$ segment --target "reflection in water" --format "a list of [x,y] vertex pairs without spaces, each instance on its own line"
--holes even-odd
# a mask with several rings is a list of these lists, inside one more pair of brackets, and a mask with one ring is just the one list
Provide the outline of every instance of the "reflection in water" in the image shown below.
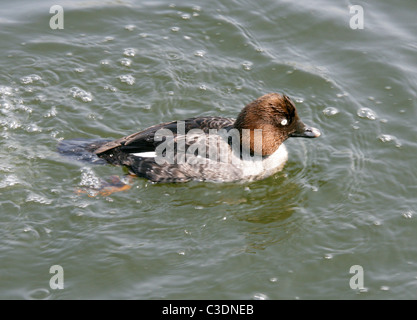
[[[196,6],[175,4],[170,1],[65,1],[65,30],[50,30],[50,0],[24,1],[3,7],[0,13],[0,68],[0,217],[3,229],[0,246],[3,276],[0,298],[50,299],[79,298],[249,299],[280,298],[409,299],[415,290],[417,209],[415,200],[417,173],[415,169],[416,141],[416,65],[415,0],[404,0],[399,7],[386,0],[367,1],[365,30],[350,30],[347,4],[327,0],[312,1],[241,1],[237,7],[233,1],[194,1]],[[135,178],[131,190],[94,198],[74,195],[74,187],[95,188],[97,180],[115,174],[115,168],[90,165],[95,159],[81,152],[76,157],[80,162],[57,155],[56,146],[61,139],[106,137],[112,140],[135,128],[139,130],[155,123],[197,115],[236,116],[243,104],[264,93],[277,91],[296,97],[297,108],[303,119],[323,130],[323,137],[313,145],[288,140],[289,160],[283,171],[264,181],[242,184],[189,183],[182,185],[157,185]],[[47,286],[50,264],[62,264],[73,283],[64,290],[51,292]],[[348,267],[359,263],[365,267],[367,292],[359,295],[348,288]],[[64,150],[75,146],[61,144]]]
[[298,229],[297,219],[292,216],[296,211],[298,206],[302,205],[303,189],[301,185],[297,184],[297,180],[285,178],[283,173],[279,173],[273,177],[274,183],[267,186],[259,183],[255,183],[250,186],[250,191],[247,195],[245,204],[241,204],[243,210],[233,213],[233,216],[240,221],[245,221],[249,223],[245,231],[246,245],[245,251],[255,253],[259,250],[263,250],[269,246],[289,239]]

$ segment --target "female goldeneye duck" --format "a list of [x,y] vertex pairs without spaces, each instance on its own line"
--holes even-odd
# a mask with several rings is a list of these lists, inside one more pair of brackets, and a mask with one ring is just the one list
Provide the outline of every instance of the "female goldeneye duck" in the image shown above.
[[91,143],[85,144],[82,148],[88,152],[109,163],[127,167],[131,173],[137,176],[146,178],[154,182],[185,182],[191,180],[221,182],[248,181],[263,179],[282,169],[289,156],[283,142],[290,137],[296,137],[315,138],[320,136],[320,130],[305,125],[300,119],[295,106],[288,96],[274,93],[264,95],[245,106],[236,119],[215,116],[195,117],[180,121],[172,121],[152,126],[144,130],[113,141],[101,140]]

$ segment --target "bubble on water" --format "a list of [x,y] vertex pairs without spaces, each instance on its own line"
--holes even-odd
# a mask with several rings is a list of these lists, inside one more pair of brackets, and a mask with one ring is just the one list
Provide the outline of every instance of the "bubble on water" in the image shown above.
[[58,131],[52,131],[50,134],[50,136],[58,140],[60,140],[58,141],[65,139],[62,137],[58,137],[58,135],[62,132]]
[[323,114],[327,116],[333,116],[339,113],[339,110],[337,108],[333,107],[328,107],[323,110]]
[[132,31],[136,29],[136,26],[131,24],[127,25],[124,27],[125,30]]
[[57,113],[56,107],[52,107],[44,116],[46,118],[54,117],[58,114]]
[[207,86],[203,84],[199,86],[199,89],[205,91],[207,90]]
[[13,170],[11,166],[3,165],[5,164],[0,164],[0,171],[7,173],[9,172],[13,172]]
[[85,69],[80,67],[79,68],[75,68],[75,71],[79,73],[81,73],[85,71]]
[[242,66],[244,70],[249,71],[252,69],[253,63],[249,61],[246,61],[242,63]]
[[95,120],[99,119],[103,119],[104,118],[100,115],[93,113],[89,113],[88,116],[89,119]]
[[88,92],[78,87],[72,87],[70,90],[70,92],[74,98],[78,99],[84,102],[91,102],[93,98],[91,93]]
[[30,133],[33,132],[42,132],[42,130],[37,124],[33,123],[28,125],[27,125],[25,129],[26,131]]
[[196,52],[195,50],[194,56],[201,57],[205,57],[203,56],[207,53],[203,50],[197,50]]
[[357,115],[362,118],[366,118],[370,120],[374,120],[378,117],[377,116],[375,112],[369,108],[363,107],[364,108],[360,108],[357,112]]
[[171,27],[170,31],[171,30],[173,32],[177,32],[181,29],[178,27]]
[[22,183],[19,178],[15,175],[14,174],[10,174],[5,177],[2,178],[0,182],[0,189],[10,187],[16,185],[22,184]]
[[333,255],[329,253],[327,254],[325,254],[324,257],[325,259],[329,260],[333,258]]
[[185,251],[181,250],[177,252],[179,255],[185,255]]
[[381,134],[378,138],[383,142],[388,142],[392,141],[394,137],[388,134]]
[[81,171],[81,181],[79,185],[83,187],[85,187],[98,190],[99,188],[100,190],[101,184],[100,179],[95,175],[94,171],[90,168],[82,168]]
[[119,78],[122,83],[125,83],[129,85],[133,85],[135,82],[135,78],[131,75],[123,75],[119,76]]
[[28,232],[34,231],[34,229],[32,227],[28,226],[24,228],[23,227],[23,232],[27,233]]
[[260,293],[255,293],[253,297],[254,300],[269,300],[269,298],[266,294]]
[[413,211],[409,210],[407,211],[402,213],[402,216],[407,219],[411,219],[414,213]]
[[183,20],[189,20],[191,17],[191,15],[189,14],[182,14],[181,17]]
[[124,56],[128,57],[132,57],[135,56],[136,52],[136,49],[132,48],[125,48],[123,52]]
[[106,36],[104,40],[107,42],[113,41],[114,39],[114,37],[110,36]]
[[358,125],[359,121],[355,121],[355,122],[356,123],[352,124],[352,128],[355,130],[361,129],[360,128]]
[[182,58],[182,55],[180,53],[176,52],[167,52],[166,55],[167,59],[171,60],[172,61],[178,60]]
[[7,113],[5,111],[7,110],[11,110],[12,109],[12,105],[9,103],[5,102],[0,105],[1,108],[0,111],[5,114]]
[[348,93],[344,92],[345,93],[339,93],[336,95],[338,98],[342,98],[343,97],[348,96]]
[[41,77],[35,74],[30,75],[26,76],[25,76],[20,79],[21,83],[24,84],[28,84],[38,81],[42,79]]
[[131,66],[132,62],[132,60],[128,58],[122,58],[120,61],[120,63],[124,66]]
[[0,126],[5,128],[8,129],[12,129],[12,130],[20,128],[22,126],[21,123],[14,119],[4,119],[0,120]]
[[274,277],[271,277],[269,280],[269,281],[274,283],[278,281],[278,278]]
[[11,87],[5,86],[0,86],[0,95],[5,96],[9,96],[13,94],[13,89]]
[[104,59],[105,60],[101,60],[100,63],[102,65],[106,66],[110,64],[110,60]]
[[117,88],[113,86],[109,85],[105,85],[104,87],[103,85],[103,89],[113,92],[116,92],[117,90]]
[[401,144],[398,139],[394,136],[387,134],[382,134],[378,136],[378,139],[384,143],[388,143],[393,142],[397,148],[401,147]]
[[31,112],[32,114],[33,110],[32,108],[22,104],[18,104],[20,105],[17,105],[16,109],[19,110],[21,110],[25,112],[30,114]]

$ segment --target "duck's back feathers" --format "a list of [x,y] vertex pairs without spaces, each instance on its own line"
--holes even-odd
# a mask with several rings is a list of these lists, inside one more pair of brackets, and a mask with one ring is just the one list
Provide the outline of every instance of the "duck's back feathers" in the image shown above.
[[180,122],[184,125],[183,132],[178,132],[178,121],[167,122],[152,126],[144,130],[104,144],[94,150],[94,154],[100,155],[109,152],[116,148],[120,148],[122,152],[135,153],[153,151],[162,141],[155,141],[155,133],[161,129],[166,129],[173,133],[176,138],[180,134],[186,134],[193,129],[199,129],[208,134],[210,129],[227,129],[232,127],[235,119],[229,118],[208,116],[206,117],[199,117],[189,118]]

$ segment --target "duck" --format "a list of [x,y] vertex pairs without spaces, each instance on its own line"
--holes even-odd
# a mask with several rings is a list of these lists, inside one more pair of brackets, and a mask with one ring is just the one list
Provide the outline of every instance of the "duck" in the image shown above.
[[284,143],[289,137],[318,138],[321,134],[319,129],[306,125],[299,117],[294,103],[286,94],[268,93],[247,104],[235,118],[216,116],[203,116],[165,122],[115,140],[98,140],[84,144],[82,148],[99,162],[126,167],[130,174],[147,179],[156,183],[175,183],[193,181],[226,182],[240,182],[260,180],[272,176],[283,168],[288,159],[288,152]]

